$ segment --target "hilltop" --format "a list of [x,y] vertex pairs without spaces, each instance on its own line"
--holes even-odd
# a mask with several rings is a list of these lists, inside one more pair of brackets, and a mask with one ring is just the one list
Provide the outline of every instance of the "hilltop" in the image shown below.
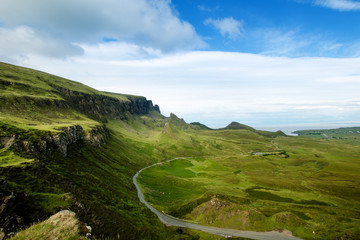
[[237,122],[232,122],[224,128],[222,129],[243,129],[251,131],[256,131],[255,129],[249,126],[242,124],[241,124]]

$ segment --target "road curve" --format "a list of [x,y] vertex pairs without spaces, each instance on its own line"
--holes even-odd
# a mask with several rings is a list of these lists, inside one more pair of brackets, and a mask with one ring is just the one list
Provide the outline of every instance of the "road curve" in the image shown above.
[[[161,222],[167,225],[172,225],[172,226],[188,228],[194,229],[226,237],[232,236],[241,237],[260,240],[301,240],[299,238],[282,233],[276,231],[266,232],[244,231],[237,230],[233,229],[229,229],[206,226],[201,225],[188,222],[176,219],[165,215],[157,210],[153,207],[147,202],[146,202],[143,194],[141,190],[136,181],[136,179],[141,172],[146,169],[164,163],[164,162],[161,162],[149,166],[142,169],[137,172],[133,177],[133,182],[137,190],[139,200],[148,208],[157,215]],[[170,162],[179,159],[185,159],[183,158],[175,158],[165,162]]]

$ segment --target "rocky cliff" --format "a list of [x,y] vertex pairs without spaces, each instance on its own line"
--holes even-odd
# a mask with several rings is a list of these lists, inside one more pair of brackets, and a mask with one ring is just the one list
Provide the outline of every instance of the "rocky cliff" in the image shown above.
[[[0,90],[13,90],[10,92],[26,92],[26,89],[31,89],[43,97],[32,96],[24,94],[20,95],[7,94],[2,96],[0,94],[0,104],[4,107],[6,105],[19,106],[20,108],[25,105],[30,105],[42,107],[70,108],[75,109],[91,118],[102,122],[106,122],[108,118],[119,119],[126,119],[128,114],[147,114],[151,111],[154,110],[160,113],[159,105],[153,105],[152,101],[140,96],[134,96],[126,95],[127,100],[120,100],[116,98],[116,94],[105,93],[97,91],[92,94],[73,90],[51,83],[46,83],[54,90],[45,90],[40,88],[36,90],[36,87],[20,82],[16,82],[3,79],[0,78]],[[51,99],[43,96],[52,95]]]
[[106,140],[109,136],[109,132],[107,128],[103,125],[94,127],[91,131],[84,131],[81,125],[76,125],[68,127],[62,128],[59,133],[42,132],[41,134],[34,135],[37,137],[30,137],[24,136],[20,133],[19,135],[11,133],[5,135],[0,137],[0,143],[3,147],[10,148],[28,155],[35,158],[40,158],[43,156],[48,156],[55,152],[59,152],[65,157],[67,156],[68,148],[72,144],[84,142],[84,141],[93,146],[99,147],[106,143]]
[[96,94],[89,94],[71,90],[55,85],[49,84],[58,91],[63,98],[67,100],[67,102],[70,106],[91,117],[98,120],[105,121],[106,123],[106,118],[126,119],[126,113],[135,114],[148,114],[152,109],[160,113],[159,105],[154,106],[151,100],[147,100],[145,97],[133,96],[128,96],[128,101],[121,101],[114,97],[104,95]]

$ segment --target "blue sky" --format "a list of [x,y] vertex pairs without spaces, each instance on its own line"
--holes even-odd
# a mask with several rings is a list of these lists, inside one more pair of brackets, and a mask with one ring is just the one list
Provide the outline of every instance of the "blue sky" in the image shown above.
[[223,127],[233,120],[259,128],[283,128],[296,125],[325,127],[338,126],[360,125],[360,1],[356,0],[108,0],[52,0],[0,0],[0,61],[16,64],[37,69],[78,81],[100,90],[145,96],[160,106],[163,113],[168,116],[172,112],[189,122],[198,121],[213,127]]
[[[198,33],[206,39],[209,49],[221,51],[232,51],[261,54],[283,55],[291,57],[313,56],[340,57],[348,57],[357,56],[358,52],[353,52],[353,47],[359,44],[360,34],[360,24],[355,24],[360,21],[359,6],[345,9],[347,1],[322,1],[266,0],[239,1],[235,0],[212,0],[208,1],[200,0],[173,0],[173,5],[181,18],[192,23]],[[221,34],[219,27],[214,26],[213,21],[220,23],[227,19],[231,19],[227,26],[233,25],[236,32]],[[332,6],[337,3],[337,9]]]

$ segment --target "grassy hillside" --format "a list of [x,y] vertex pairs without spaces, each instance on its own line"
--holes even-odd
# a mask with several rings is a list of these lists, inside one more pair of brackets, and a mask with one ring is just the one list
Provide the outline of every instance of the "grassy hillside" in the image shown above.
[[[152,134],[151,128],[144,125],[143,120],[155,124],[163,118],[144,97],[140,97],[100,92],[78,83],[41,72],[1,63],[0,70],[0,204],[5,204],[7,210],[1,211],[0,225],[8,233],[24,226],[28,226],[33,222],[44,219],[62,209],[70,209],[76,212],[80,219],[93,227],[93,234],[98,237],[120,237],[120,239],[144,239],[149,238],[160,239],[176,237],[176,229],[166,230],[161,224],[138,200],[135,189],[131,181],[133,174],[142,167],[166,157],[162,152],[154,150],[152,145],[138,135],[138,126],[147,129],[148,134]],[[102,134],[92,130],[104,124],[109,132],[104,145],[94,147],[85,137],[92,134],[97,139]],[[84,138],[76,138],[69,132],[64,134],[64,127],[79,125],[84,129]],[[100,99],[108,112],[93,111]],[[87,102],[83,103],[81,98],[95,100],[93,104]],[[66,156],[59,151],[60,147],[66,147]],[[46,153],[38,152],[45,149]],[[15,197],[9,197],[13,192]],[[140,113],[147,112],[146,116]],[[109,111],[114,108],[114,112]]]
[[[99,92],[84,85],[79,83],[44,73],[3,63],[0,63],[0,99],[1,103],[0,112],[0,121],[3,123],[8,123],[21,128],[27,129],[53,130],[59,127],[72,125],[78,123],[86,127],[90,127],[97,124],[94,120],[90,119],[85,115],[66,107],[60,107],[61,103],[65,104],[64,98],[55,88],[55,86],[63,87],[73,91],[90,94],[99,94]],[[45,104],[46,109],[42,108]]]
[[106,117],[115,118],[125,118],[127,113],[134,114],[147,114],[149,102],[143,97],[129,95],[101,92],[84,85],[80,83],[65,79],[45,73],[25,68],[21,68],[0,62],[0,122],[7,123],[25,129],[34,129],[54,131],[58,128],[78,124],[84,127],[84,129],[89,129],[102,122],[106,121]]

